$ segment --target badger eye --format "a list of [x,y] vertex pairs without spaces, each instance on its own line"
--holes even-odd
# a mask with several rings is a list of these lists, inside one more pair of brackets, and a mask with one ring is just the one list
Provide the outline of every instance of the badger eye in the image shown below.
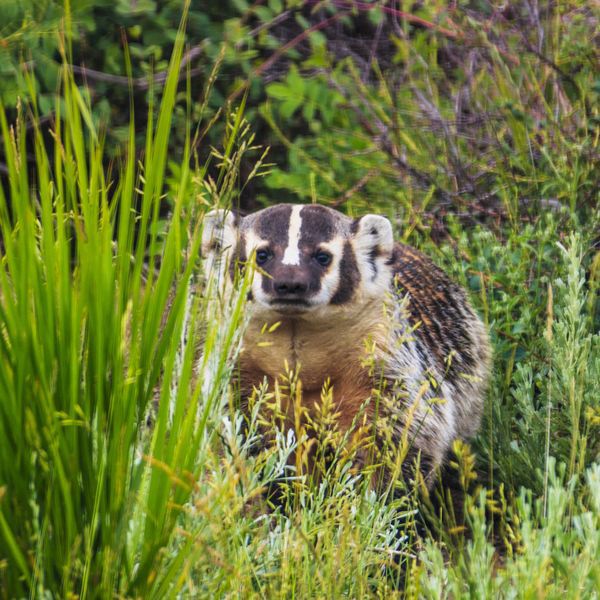
[[270,251],[266,249],[260,249],[256,251],[256,262],[259,266],[264,264],[270,259],[271,255]]
[[331,260],[332,260],[332,256],[330,253],[323,251],[318,251],[315,255],[315,259],[320,265],[324,267],[330,264]]

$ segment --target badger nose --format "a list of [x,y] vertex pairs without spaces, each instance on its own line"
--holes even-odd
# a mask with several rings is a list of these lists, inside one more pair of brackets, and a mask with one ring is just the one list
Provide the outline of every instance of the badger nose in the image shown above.
[[291,278],[289,279],[283,279],[274,283],[274,288],[277,294],[280,296],[300,295],[305,293],[308,289],[308,285],[304,280]]

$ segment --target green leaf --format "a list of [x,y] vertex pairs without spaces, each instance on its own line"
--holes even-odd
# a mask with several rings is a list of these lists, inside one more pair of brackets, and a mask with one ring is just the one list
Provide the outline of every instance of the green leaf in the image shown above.
[[304,80],[295,65],[292,65],[288,74],[286,81],[290,88],[291,95],[296,95],[303,96],[306,85]]
[[282,103],[279,107],[279,111],[282,117],[286,118],[290,118],[296,111],[299,108],[303,101],[302,97],[290,97]]
[[280,83],[272,83],[266,86],[266,91],[268,96],[274,98],[278,100],[285,100],[289,98],[292,94],[292,93],[288,85]]

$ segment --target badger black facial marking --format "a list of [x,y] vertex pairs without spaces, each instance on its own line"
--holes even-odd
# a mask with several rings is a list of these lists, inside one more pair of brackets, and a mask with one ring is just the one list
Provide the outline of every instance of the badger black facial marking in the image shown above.
[[256,226],[256,230],[259,237],[277,245],[285,247],[288,245],[289,222],[292,209],[292,205],[278,205],[265,210],[257,220]]
[[302,222],[300,236],[300,245],[304,248],[312,248],[318,246],[318,244],[328,242],[332,240],[336,231],[336,224],[335,219],[328,210],[320,206],[308,205],[302,208],[301,217]]
[[349,302],[353,296],[356,289],[360,282],[359,272],[354,253],[350,242],[346,241],[344,245],[343,255],[339,265],[339,283],[338,288],[335,294],[331,299],[331,303],[335,305],[343,304]]
[[372,273],[371,281],[375,281],[377,277],[378,271],[376,260],[380,255],[380,251],[379,247],[374,247],[369,253],[368,258]]

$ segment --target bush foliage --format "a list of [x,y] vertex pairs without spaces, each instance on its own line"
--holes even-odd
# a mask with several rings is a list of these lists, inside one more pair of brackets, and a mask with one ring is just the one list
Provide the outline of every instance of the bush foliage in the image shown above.
[[[61,1],[2,3],[1,79],[0,296],[0,596],[383,597],[596,597],[600,588],[600,374],[598,290],[600,272],[598,16],[587,2],[545,3],[428,2],[411,7],[389,2],[271,0],[184,7],[178,1],[81,2],[66,11]],[[266,510],[263,490],[282,475],[290,452],[302,453],[303,437],[280,434],[264,445],[258,409],[273,398],[263,389],[246,425],[231,378],[245,320],[246,278],[225,299],[197,260],[204,210],[215,205],[247,209],[283,200],[316,201],[356,214],[379,211],[393,219],[399,238],[424,250],[467,290],[492,334],[495,367],[481,432],[470,446],[457,444],[450,467],[465,492],[462,512],[439,488],[429,497],[392,499],[368,486],[368,474],[354,470],[350,453],[340,452],[318,485],[293,470],[282,505]],[[339,439],[325,427],[328,444],[342,448]]]

